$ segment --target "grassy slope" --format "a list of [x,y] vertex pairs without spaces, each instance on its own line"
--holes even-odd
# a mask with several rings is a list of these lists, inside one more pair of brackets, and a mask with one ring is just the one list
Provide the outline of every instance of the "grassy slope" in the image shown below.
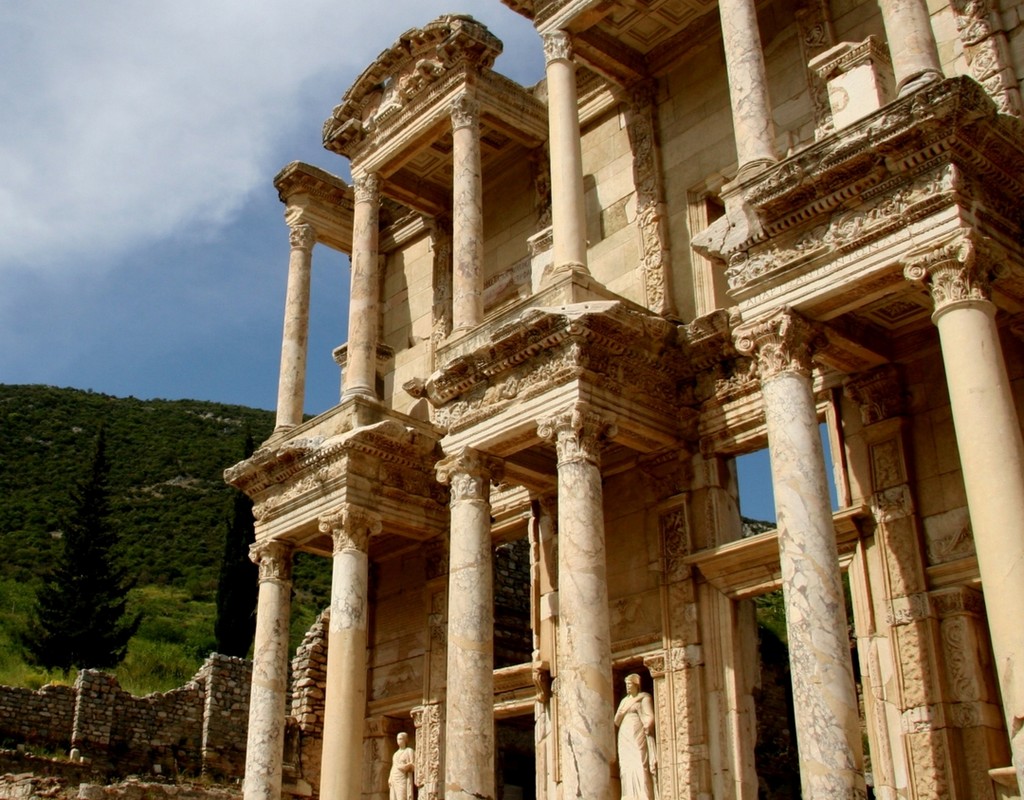
[[[269,411],[195,401],[145,401],[53,387],[0,385],[0,684],[33,686],[64,677],[29,665],[22,644],[32,633],[31,619],[35,593],[59,543],[60,520],[67,507],[69,487],[86,468],[95,433],[102,420],[106,426],[113,514],[120,533],[124,557],[138,583],[130,602],[145,613],[142,627],[130,644],[128,658],[116,672],[124,687],[136,693],[170,689],[188,680],[214,646],[215,592],[232,490],[223,484],[221,472],[240,458],[247,428],[258,443],[268,436],[274,421]],[[293,616],[293,640],[297,640],[325,600],[329,582],[329,563],[307,557],[296,564],[296,601]]]

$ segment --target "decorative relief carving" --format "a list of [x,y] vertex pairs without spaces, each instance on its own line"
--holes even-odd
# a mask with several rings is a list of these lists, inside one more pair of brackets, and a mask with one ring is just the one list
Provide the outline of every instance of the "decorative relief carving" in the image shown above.
[[908,181],[902,178],[864,192],[863,202],[851,210],[834,214],[829,220],[803,233],[790,244],[774,244],[753,253],[739,251],[730,256],[726,276],[730,289],[739,289],[758,280],[837,253],[847,252],[905,226],[912,221],[933,213],[937,207],[951,202],[957,172],[954,167],[946,166],[914,177]]
[[742,354],[756,358],[758,371],[762,382],[785,372],[794,372],[809,376],[812,369],[812,353],[819,341],[820,334],[811,324],[790,309],[781,309],[768,317],[749,326],[745,326],[735,333],[735,347]]
[[478,127],[479,123],[480,107],[479,102],[466,92],[460,92],[452,102],[450,110],[453,130],[471,127]]
[[978,648],[970,630],[971,619],[964,615],[956,615],[944,619],[941,624],[941,636],[950,690],[954,702],[974,701],[981,698],[981,685],[978,679],[978,666],[972,653]]
[[443,716],[441,703],[433,703],[413,708],[411,712],[416,732],[416,740],[415,757],[416,761],[415,776],[416,784],[419,788],[418,796],[419,800],[441,800],[444,794],[440,791],[441,781],[441,744],[443,728]]
[[306,224],[294,224],[289,227],[289,235],[290,247],[294,249],[311,251],[317,240],[316,232],[312,225]]
[[924,592],[890,599],[886,613],[888,626],[895,626],[906,625],[931,616],[931,607],[928,594]]
[[985,87],[996,103],[1001,113],[1021,116],[1021,99],[1015,81],[1002,79],[1010,64],[1007,41],[996,13],[987,0],[955,0],[952,4],[957,30],[972,77]]
[[926,543],[928,561],[932,564],[940,564],[973,556],[976,552],[969,515],[966,508],[960,508],[925,519]]
[[363,553],[367,551],[368,542],[371,535],[379,533],[382,528],[381,518],[378,514],[348,505],[345,505],[320,517],[319,522],[319,531],[332,536],[334,554],[338,554],[346,550],[356,550]]
[[578,404],[569,410],[538,421],[537,433],[540,438],[554,443],[558,454],[558,464],[586,461],[596,466],[600,466],[600,450],[604,440],[614,438],[617,432],[616,426],[602,415],[590,409],[583,404]]
[[844,382],[844,390],[847,396],[859,405],[862,422],[865,427],[902,414],[904,410],[904,398],[898,371],[895,365],[887,364],[876,369],[853,377]]
[[684,561],[685,557],[691,553],[691,541],[686,507],[679,507],[663,513],[658,521],[662,536],[662,544],[665,562],[665,572],[666,580],[670,582],[688,579],[691,574],[691,569]]
[[500,480],[502,468],[499,460],[468,447],[461,452],[442,459],[436,466],[437,481],[451,485],[451,504],[468,501],[488,502],[491,482]]
[[377,204],[380,200],[380,178],[378,174],[374,173],[370,173],[353,177],[354,200],[356,204],[363,203]]
[[573,61],[573,49],[571,36],[567,32],[559,30],[541,35],[546,64],[558,60]]
[[671,272],[671,262],[655,123],[655,83],[640,83],[632,89],[629,99],[629,109],[627,130],[633,154],[633,168],[637,207],[637,224],[641,245],[641,267],[648,308],[659,314],[672,313],[671,297],[668,283]]
[[994,270],[990,253],[989,240],[970,229],[960,229],[940,243],[930,247],[927,252],[910,258],[904,267],[904,276],[911,281],[925,284],[930,290],[937,312],[951,304],[964,301],[982,301],[990,299],[990,284]]
[[290,585],[292,577],[292,557],[293,549],[291,545],[280,541],[270,541],[266,542],[257,542],[250,547],[250,559],[258,566],[259,582],[267,581]]
[[903,484],[876,492],[872,496],[872,513],[878,522],[884,524],[908,517],[914,513],[913,500],[908,486]]
[[[803,63],[808,64],[813,59],[833,46],[835,42],[827,1],[819,0],[804,0],[797,9],[795,15],[799,33],[799,38]],[[834,129],[826,82],[814,70],[806,68],[806,77],[809,94],[813,102],[815,125],[815,138],[822,138]]]

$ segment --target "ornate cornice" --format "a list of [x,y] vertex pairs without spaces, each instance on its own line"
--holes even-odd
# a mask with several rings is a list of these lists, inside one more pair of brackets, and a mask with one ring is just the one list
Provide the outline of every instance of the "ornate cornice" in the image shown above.
[[996,269],[990,240],[976,233],[973,229],[965,228],[958,230],[943,240],[909,256],[904,266],[904,276],[910,281],[923,284],[929,289],[937,313],[956,303],[975,301],[986,301],[991,299],[991,282]]
[[272,582],[284,585],[290,585],[292,578],[292,561],[293,547],[289,544],[275,540],[259,542],[251,545],[249,553],[250,559],[258,566],[259,582]]
[[351,549],[366,554],[370,536],[380,533],[383,522],[378,514],[347,504],[320,517],[318,523],[320,532],[331,536],[333,540],[333,551],[335,555]]
[[742,327],[735,335],[735,344],[737,352],[755,358],[760,378],[764,381],[785,373],[795,373],[810,376],[812,368],[812,356],[821,334],[805,319],[789,309],[781,309],[766,318]]
[[572,407],[560,413],[538,420],[537,432],[540,438],[555,444],[559,466],[569,463],[588,462],[596,466],[600,466],[600,451],[604,442],[614,438],[617,433],[617,428],[612,420],[581,403],[577,403]]

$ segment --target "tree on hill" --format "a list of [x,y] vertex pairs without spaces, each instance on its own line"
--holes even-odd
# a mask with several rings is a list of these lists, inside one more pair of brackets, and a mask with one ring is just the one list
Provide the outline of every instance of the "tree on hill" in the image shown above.
[[113,668],[124,659],[128,642],[138,629],[141,617],[127,615],[128,592],[133,584],[119,560],[118,536],[110,521],[108,478],[110,467],[106,454],[105,432],[101,424],[88,473],[71,492],[71,511],[64,522],[61,546],[48,579],[37,598],[35,636],[26,644],[34,657],[42,666],[68,671],[73,665],[82,668]]
[[[223,559],[220,570],[216,600],[217,614],[215,629],[217,652],[225,655],[245,657],[254,639],[256,620],[255,614],[258,596],[258,569],[249,556],[249,547],[255,540],[253,501],[241,491],[235,489],[232,516],[227,526]],[[254,441],[250,432],[245,441],[244,458],[251,456],[254,450]]]

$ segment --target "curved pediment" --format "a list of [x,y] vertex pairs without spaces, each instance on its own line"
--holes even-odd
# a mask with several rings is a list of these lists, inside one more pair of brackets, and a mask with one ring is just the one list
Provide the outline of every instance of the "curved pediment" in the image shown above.
[[477,71],[490,69],[502,51],[502,43],[485,26],[467,15],[443,15],[422,28],[410,29],[366,68],[349,89],[324,125],[324,143],[333,142],[340,152],[342,142],[357,138],[400,110],[429,87],[452,71],[468,68]]

